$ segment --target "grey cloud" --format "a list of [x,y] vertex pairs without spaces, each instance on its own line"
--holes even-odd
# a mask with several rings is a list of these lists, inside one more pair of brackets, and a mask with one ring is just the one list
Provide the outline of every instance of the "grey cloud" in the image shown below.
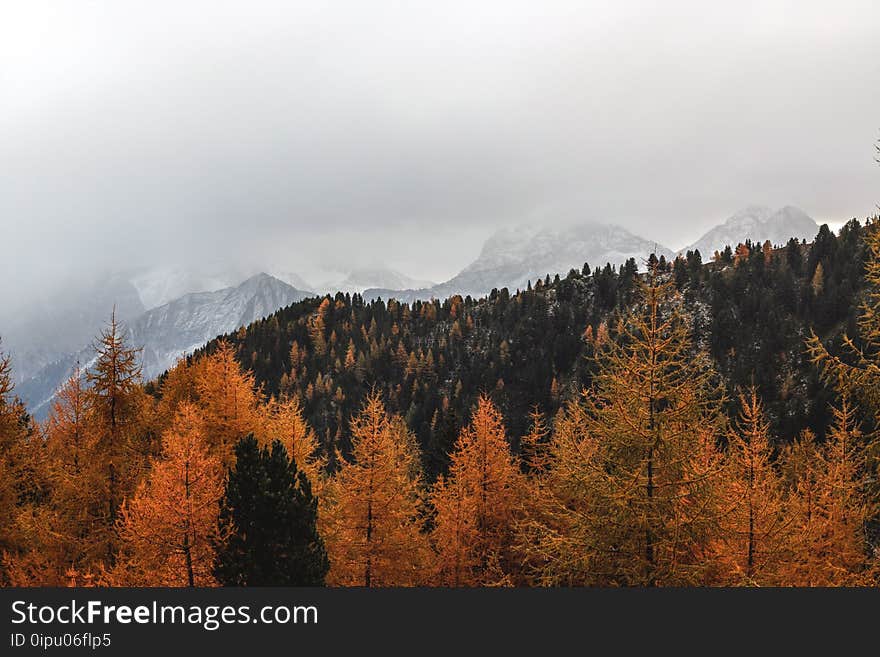
[[60,280],[113,268],[185,259],[249,262],[278,258],[308,278],[309,271],[388,262],[414,276],[438,280],[452,275],[478,252],[480,241],[498,226],[534,221],[589,219],[613,222],[676,248],[745,204],[798,205],[821,221],[869,213],[878,199],[878,172],[871,159],[880,97],[880,7],[867,2],[809,3],[740,3],[726,8],[698,2],[657,3],[511,2],[384,2],[177,2],[17,3],[0,24],[0,226],[6,247],[0,267],[2,302],[50,289]]

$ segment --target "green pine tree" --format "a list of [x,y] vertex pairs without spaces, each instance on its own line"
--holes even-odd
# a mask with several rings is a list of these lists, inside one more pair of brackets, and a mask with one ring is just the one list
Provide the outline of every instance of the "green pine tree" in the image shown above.
[[215,576],[221,584],[231,586],[322,586],[330,563],[324,545],[317,531],[317,499],[313,496],[308,478],[296,465],[280,441],[275,440],[270,447],[261,448],[252,434],[239,441],[235,448],[235,464],[230,470],[221,507],[219,519],[221,541],[218,546]]

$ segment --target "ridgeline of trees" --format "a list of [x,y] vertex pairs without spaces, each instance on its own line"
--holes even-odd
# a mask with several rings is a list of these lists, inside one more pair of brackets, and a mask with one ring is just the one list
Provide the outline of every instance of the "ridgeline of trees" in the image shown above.
[[0,574],[4,584],[202,585],[315,584],[377,586],[408,585],[876,585],[877,448],[873,439],[880,407],[880,222],[849,222],[836,236],[824,226],[811,244],[743,244],[703,260],[699,253],[648,263],[648,274],[638,274],[635,261],[544,278],[520,292],[495,291],[482,301],[459,297],[410,305],[345,295],[305,300],[214,342],[152,383],[141,385],[136,350],[125,344],[114,319],[96,343],[97,361],[84,383],[77,375],[61,390],[47,424],[37,427],[13,395],[9,359],[0,360]]
[[[447,300],[401,304],[393,300],[365,302],[358,294],[304,300],[223,338],[266,395],[299,397],[306,417],[335,468],[335,450],[351,451],[349,422],[372,390],[378,391],[391,412],[402,415],[423,451],[426,476],[431,482],[448,468],[450,452],[480,395],[487,394],[502,412],[515,449],[528,428],[533,407],[550,417],[592,380],[596,354],[636,299],[639,281],[634,259],[619,268],[606,265],[539,280],[522,292],[494,291],[484,300],[454,296]],[[831,398],[805,354],[804,341],[813,332],[833,343],[845,332],[854,336],[865,272],[865,227],[852,220],[836,236],[824,225],[811,245],[792,240],[782,249],[750,243],[715,254],[706,265],[697,251],[673,262],[653,262],[660,273],[670,273],[692,326],[694,348],[707,350],[733,401],[737,390],[755,382],[767,409],[774,437],[788,443],[806,427],[823,437],[830,418],[828,404]],[[200,353],[213,353],[221,342],[215,340]]]

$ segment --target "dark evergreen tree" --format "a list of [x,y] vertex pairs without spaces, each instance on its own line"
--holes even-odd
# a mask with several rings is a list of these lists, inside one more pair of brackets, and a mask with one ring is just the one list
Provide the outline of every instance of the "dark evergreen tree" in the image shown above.
[[317,500],[312,494],[309,480],[288,455],[282,443],[276,439],[270,447],[260,447],[252,434],[239,441],[235,448],[236,462],[229,472],[219,518],[221,541],[218,546],[215,576],[221,584],[231,586],[321,586],[329,569],[329,562],[324,545],[317,531]]

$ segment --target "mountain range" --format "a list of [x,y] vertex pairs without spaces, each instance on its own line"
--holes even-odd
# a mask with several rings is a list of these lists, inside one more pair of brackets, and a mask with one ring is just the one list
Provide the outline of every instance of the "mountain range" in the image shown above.
[[[12,322],[3,335],[6,350],[11,344],[18,378],[18,392],[34,414],[45,415],[57,387],[72,373],[77,363],[87,368],[93,356],[89,343],[105,323],[113,307],[127,328],[130,344],[143,348],[143,373],[146,378],[156,377],[184,353],[189,353],[216,336],[246,325],[300,299],[324,293],[361,293],[367,298],[394,298],[406,302],[457,295],[481,297],[495,288],[522,289],[539,278],[589,266],[620,265],[632,257],[641,266],[651,253],[673,259],[674,251],[616,226],[599,223],[583,223],[567,226],[522,226],[500,229],[485,242],[477,258],[451,279],[438,284],[415,279],[388,268],[355,269],[330,282],[312,286],[292,271],[271,269],[273,275],[258,273],[241,282],[246,270],[232,267],[197,270],[171,266],[107,277],[102,282],[44,301],[34,314],[35,320]],[[791,238],[813,238],[819,227],[800,209],[789,206],[776,210],[750,205],[711,229],[683,251],[699,249],[705,261],[729,243],[733,248],[742,241],[785,243]]]
[[681,251],[699,250],[705,262],[717,251],[722,251],[728,244],[733,248],[748,239],[755,243],[762,243],[768,239],[773,245],[783,244],[793,237],[799,239],[813,239],[818,229],[816,222],[798,207],[786,206],[777,210],[762,206],[749,206],[734,214],[725,221],[709,230],[698,240]]
[[596,223],[584,223],[566,227],[548,227],[522,226],[502,229],[491,236],[485,243],[477,259],[448,281],[431,287],[401,290],[375,288],[366,290],[363,295],[368,298],[393,298],[409,302],[419,299],[444,298],[454,294],[476,297],[484,296],[494,288],[524,289],[530,282],[549,274],[566,274],[571,268],[582,269],[585,263],[602,266],[607,263],[618,265],[630,258],[643,262],[652,252],[670,258],[673,254],[669,249],[639,237],[620,227]]
[[[158,266],[133,272],[127,278],[136,290],[145,311],[161,306],[185,295],[193,293],[216,291],[235,286],[257,272],[240,267],[233,267],[226,264],[218,263],[211,267],[196,267],[179,265],[170,265]],[[291,283],[295,287],[301,287]]]
[[[523,289],[529,282],[548,275],[565,274],[572,268],[581,269],[585,263],[595,266],[620,265],[634,257],[640,268],[651,253],[671,259],[676,254],[667,247],[640,237],[618,226],[598,223],[583,223],[565,227],[523,226],[499,230],[486,241],[478,258],[450,280],[430,287],[401,289],[388,287],[366,289],[363,295],[368,298],[395,298],[400,301],[411,302],[418,299],[445,298],[453,294],[484,296],[494,288]],[[819,227],[815,221],[798,208],[787,206],[775,211],[762,206],[750,206],[741,210],[708,231],[694,243],[681,251],[699,249],[705,261],[715,252],[749,239],[756,243],[769,240],[774,244],[786,243],[791,237],[806,239],[814,237]]]
[[[214,291],[191,293],[145,312],[123,324],[128,344],[142,348],[143,377],[148,380],[154,378],[170,367],[177,359],[201,346],[211,339],[262,318],[281,308],[312,295],[266,274],[258,274],[236,286]],[[94,352],[91,346],[85,346],[50,363],[21,383],[17,390],[33,414],[39,417],[45,415],[57,388],[74,373],[77,367],[87,370],[93,361]]]

